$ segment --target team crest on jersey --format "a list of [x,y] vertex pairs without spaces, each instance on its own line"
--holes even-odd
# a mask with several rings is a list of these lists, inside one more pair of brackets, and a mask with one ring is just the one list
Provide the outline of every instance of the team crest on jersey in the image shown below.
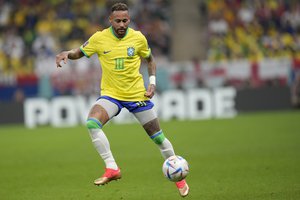
[[129,47],[128,46],[127,51],[128,56],[131,56],[129,57],[134,56],[135,51],[134,47]]

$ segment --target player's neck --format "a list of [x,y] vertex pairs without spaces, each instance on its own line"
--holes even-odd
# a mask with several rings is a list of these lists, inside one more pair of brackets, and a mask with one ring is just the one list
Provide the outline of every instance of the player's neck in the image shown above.
[[124,36],[125,38],[128,32],[129,28],[127,28],[125,34],[124,35],[120,35],[116,33],[112,26],[110,28],[111,32],[116,38],[120,40],[124,38]]

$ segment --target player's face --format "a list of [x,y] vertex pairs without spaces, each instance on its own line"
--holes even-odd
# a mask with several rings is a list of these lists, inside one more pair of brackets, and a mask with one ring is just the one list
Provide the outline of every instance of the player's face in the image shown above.
[[109,20],[113,28],[114,32],[118,38],[123,38],[125,36],[128,26],[130,22],[130,17],[128,11],[114,11],[110,16]]

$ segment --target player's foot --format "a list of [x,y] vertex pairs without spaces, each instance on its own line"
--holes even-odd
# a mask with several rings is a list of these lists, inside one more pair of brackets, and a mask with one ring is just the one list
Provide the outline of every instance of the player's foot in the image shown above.
[[189,187],[184,178],[182,181],[180,181],[176,182],[176,185],[178,189],[180,194],[182,197],[186,197],[188,195],[189,191]]
[[94,181],[94,184],[100,186],[98,185],[103,185],[108,183],[113,180],[117,180],[121,178],[121,173],[120,169],[115,170],[113,169],[107,168],[106,167],[105,172],[102,176],[102,177],[99,178]]

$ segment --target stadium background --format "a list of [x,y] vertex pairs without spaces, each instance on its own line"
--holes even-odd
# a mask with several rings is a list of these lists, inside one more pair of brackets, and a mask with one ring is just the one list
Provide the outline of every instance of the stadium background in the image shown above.
[[[258,1],[237,0],[233,1],[188,1],[190,2],[160,0],[152,1],[133,0],[128,2],[130,6],[132,19],[131,26],[140,30],[146,35],[158,65],[158,92],[173,89],[184,89],[204,87],[213,88],[231,85],[240,90],[252,88],[273,87],[290,87],[293,83],[293,71],[300,68],[299,50],[300,46],[299,26],[299,1]],[[1,102],[21,102],[28,97],[38,97],[49,98],[62,95],[99,95],[99,65],[96,57],[70,63],[61,70],[56,69],[54,64],[55,56],[59,51],[77,47],[87,40],[92,33],[108,26],[107,14],[112,1],[29,1],[9,1],[1,0],[0,28],[1,32],[0,49],[0,80]]]
[[[177,121],[175,116],[173,120],[161,124],[179,152],[191,163],[191,175],[188,180],[193,189],[189,199],[300,199],[299,136],[299,88],[300,50],[300,3],[296,0],[191,0],[187,1],[175,0],[128,0],[132,19],[131,27],[141,30],[146,36],[157,63],[157,93],[161,96],[171,91],[211,91],[224,88],[233,88],[236,92],[234,107],[238,115],[230,119],[187,120]],[[110,124],[107,128],[115,154],[124,168],[125,180],[99,191],[90,187],[91,178],[99,174],[98,158],[85,132],[85,127],[79,124],[70,128],[55,128],[46,125],[31,130],[24,127],[24,102],[32,98],[41,98],[50,102],[58,97],[98,96],[101,71],[96,57],[70,61],[61,70],[55,67],[55,55],[60,51],[77,47],[86,41],[92,33],[108,26],[107,16],[110,7],[114,1],[102,0],[71,1],[55,0],[0,0],[0,176],[0,199],[108,199],[157,199],[157,194],[162,199],[177,199],[173,189],[160,175],[160,166],[162,162],[150,141],[144,146],[145,138],[136,124],[118,125]],[[141,143],[137,144],[124,135],[124,129]],[[147,75],[145,65],[141,69],[142,75]],[[132,156],[136,149],[143,153]],[[142,162],[136,167],[137,160]],[[162,185],[159,189],[154,185]]]

